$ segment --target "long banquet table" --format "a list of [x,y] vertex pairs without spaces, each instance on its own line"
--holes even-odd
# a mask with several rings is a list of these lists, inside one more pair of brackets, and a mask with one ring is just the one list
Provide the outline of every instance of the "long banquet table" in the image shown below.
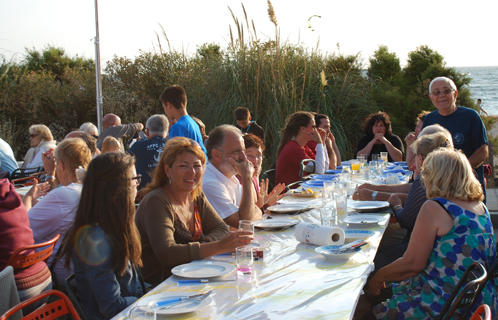
[[[171,276],[145,296],[156,295],[159,299],[164,292],[179,292],[191,294],[202,293],[212,289],[215,294],[211,295],[213,302],[208,306],[195,312],[176,316],[166,316],[158,314],[157,318],[181,319],[352,319],[357,302],[369,274],[373,269],[373,260],[389,218],[388,209],[380,212],[385,221],[365,229],[375,231],[374,235],[368,239],[369,244],[349,260],[328,260],[314,250],[317,246],[298,242],[295,237],[295,227],[280,231],[267,231],[256,229],[254,240],[264,248],[264,258],[254,262],[253,271],[251,277],[236,275],[237,271],[230,275],[224,276],[225,280],[238,279],[233,281],[186,285],[178,285],[179,276]],[[301,222],[320,224],[319,210],[315,209],[297,215],[271,214],[275,218],[297,219]],[[211,260],[235,263],[235,256],[220,255],[203,260]],[[117,315],[112,319],[127,319],[131,308],[141,303],[140,299],[134,304]],[[338,226],[344,229],[359,229],[350,227],[340,221],[345,217],[338,215]],[[283,201],[302,201],[305,199],[296,199],[286,196]],[[314,203],[318,206],[322,203],[318,198]]]

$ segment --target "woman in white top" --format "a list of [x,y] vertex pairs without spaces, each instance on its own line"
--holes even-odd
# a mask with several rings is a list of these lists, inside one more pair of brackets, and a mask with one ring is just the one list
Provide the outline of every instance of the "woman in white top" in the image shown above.
[[[67,231],[73,223],[75,214],[78,206],[81,194],[82,186],[77,179],[75,171],[80,166],[86,169],[92,158],[90,150],[84,141],[79,138],[73,138],[62,141],[55,150],[54,154],[56,165],[56,169],[55,174],[60,183],[58,187],[45,194],[48,189],[48,183],[39,184],[35,184],[25,196],[23,200],[25,206],[28,211],[30,226],[33,232],[35,243],[40,243],[50,240],[60,233],[60,238],[55,247],[52,255],[48,261],[48,265],[50,265]],[[60,284],[64,283],[65,279],[73,272],[64,268],[64,258],[56,264],[54,271]],[[38,198],[43,195],[44,197],[38,201]]]
[[36,167],[43,166],[42,155],[43,152],[47,152],[51,149],[55,149],[56,145],[56,141],[54,141],[50,130],[47,126],[40,124],[30,126],[29,131],[30,135],[29,136],[31,148],[27,152],[24,158],[23,168],[31,168]]

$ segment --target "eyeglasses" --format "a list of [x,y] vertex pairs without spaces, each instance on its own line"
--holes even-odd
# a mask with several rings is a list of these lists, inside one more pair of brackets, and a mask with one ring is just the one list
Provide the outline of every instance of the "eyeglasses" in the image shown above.
[[246,153],[246,158],[248,158],[250,160],[263,160],[264,158],[264,156],[262,155],[247,155]]
[[38,134],[31,134],[30,133],[29,138],[33,138],[40,135]]
[[98,140],[99,136],[98,138],[98,135],[90,135],[93,137]]
[[136,185],[140,185],[142,176],[141,174],[136,174],[138,175],[130,179],[132,180],[136,180]]
[[440,90],[436,90],[431,93],[432,96],[439,96],[441,92],[442,93],[445,95],[447,95],[454,91],[454,90],[446,88],[447,89]]

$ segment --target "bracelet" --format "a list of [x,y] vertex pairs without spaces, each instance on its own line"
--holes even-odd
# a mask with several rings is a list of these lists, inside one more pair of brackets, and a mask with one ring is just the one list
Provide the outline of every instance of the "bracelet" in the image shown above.
[[49,175],[47,175],[45,179],[45,181],[49,179],[53,179],[51,180],[55,181],[55,176]]
[[398,205],[400,204],[396,205],[393,209],[393,210],[395,213],[398,208],[402,208],[402,205]]

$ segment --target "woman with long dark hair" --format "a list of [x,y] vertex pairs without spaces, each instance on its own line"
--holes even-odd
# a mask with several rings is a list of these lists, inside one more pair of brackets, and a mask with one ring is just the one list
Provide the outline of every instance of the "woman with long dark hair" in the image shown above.
[[404,149],[403,144],[400,138],[392,133],[390,117],[386,113],[380,111],[370,115],[367,119],[364,126],[364,136],[359,141],[357,147],[357,155],[367,154],[369,162],[371,159],[373,154],[378,154],[381,152],[388,152],[388,161],[390,162],[403,160],[403,153]]
[[[315,124],[314,115],[309,112],[301,111],[290,115],[287,119],[285,127],[280,132],[282,136],[277,153],[277,159],[275,184],[283,183],[287,185],[294,182],[299,181],[299,173],[302,159],[312,159],[316,161],[316,172],[322,174],[328,169],[329,163],[327,151],[323,144],[323,140],[326,139],[326,132],[322,129],[317,129]],[[312,140],[317,143],[316,153],[305,144]]]
[[135,207],[134,202],[140,177],[136,175],[133,157],[122,153],[108,153],[99,156],[92,160],[83,183],[81,197],[73,226],[68,232],[64,243],[63,254],[66,258],[66,267],[72,260],[81,304],[86,314],[89,319],[109,319],[133,303],[143,295],[143,289],[138,278],[137,267],[141,266],[141,250],[140,237],[135,224]]

